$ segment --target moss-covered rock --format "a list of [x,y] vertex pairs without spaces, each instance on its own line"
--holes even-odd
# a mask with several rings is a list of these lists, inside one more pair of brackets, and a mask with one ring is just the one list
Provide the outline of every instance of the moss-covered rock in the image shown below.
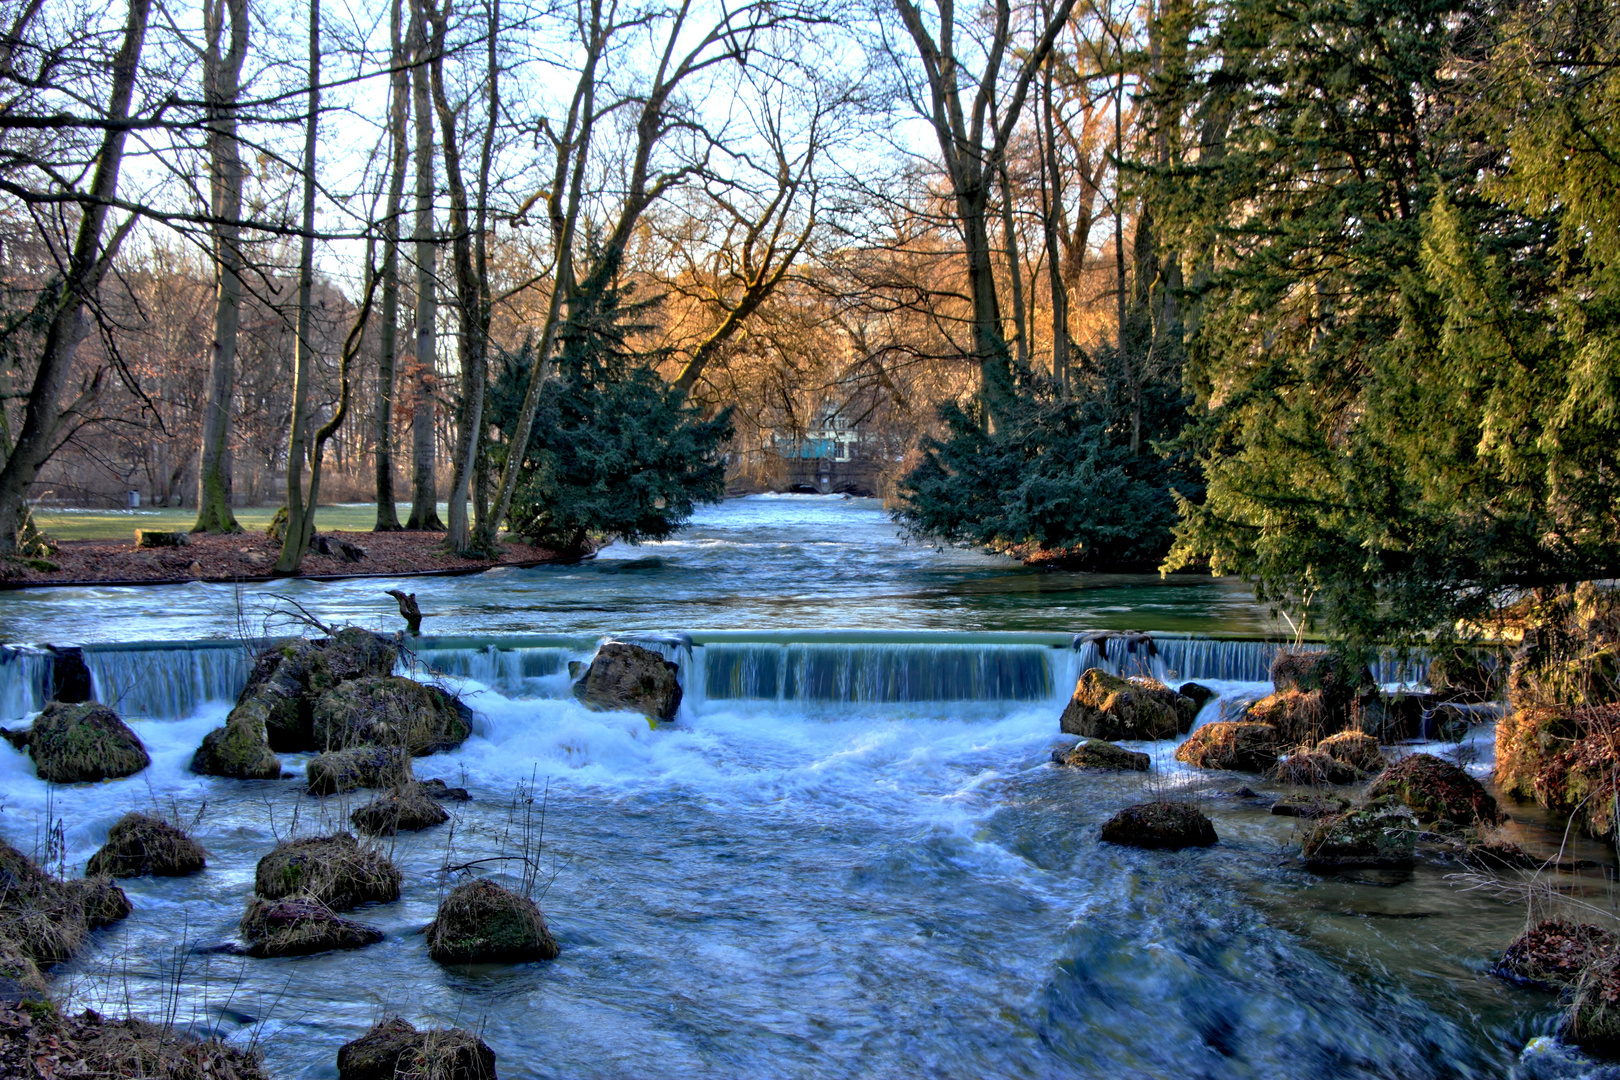
[[1278,761],[1267,773],[1269,778],[1283,784],[1310,787],[1353,783],[1365,778],[1365,773],[1323,752],[1301,748]]
[[1181,802],[1158,801],[1128,807],[1118,812],[1101,827],[1100,839],[1105,842],[1150,849],[1176,849],[1214,845],[1218,839],[1212,822],[1193,806]]
[[1153,740],[1170,739],[1189,730],[1198,711],[1194,703],[1158,681],[1148,678],[1119,678],[1094,667],[1082,675],[1060,719],[1060,728],[1064,733],[1107,740]]
[[388,902],[399,898],[401,879],[400,870],[380,851],[359,843],[351,833],[284,841],[257,863],[255,885],[258,896],[271,900],[293,897],[309,898],[337,912],[368,902]]
[[1614,933],[1596,925],[1573,923],[1558,918],[1541,922],[1514,940],[1493,969],[1494,974],[1514,983],[1556,992],[1575,986],[1583,970],[1614,950],[1619,940]]
[[57,783],[91,782],[126,777],[145,769],[150,763],[149,755],[137,736],[110,708],[94,703],[68,705],[51,701],[34,721],[28,735],[28,749],[40,778]]
[[1376,777],[1368,790],[1368,799],[1392,796],[1409,806],[1423,821],[1445,821],[1460,825],[1494,824],[1501,819],[1495,799],[1479,783],[1458,766],[1429,754],[1413,754],[1390,766]]
[[264,725],[270,748],[282,752],[314,751],[326,748],[313,732],[313,717],[317,698],[346,681],[391,675],[399,656],[395,644],[361,628],[350,627],[337,631],[331,638],[314,641],[294,638],[260,651],[230,719],[243,715]]
[[532,900],[486,879],[477,879],[454,888],[440,904],[435,920],[427,927],[426,936],[430,956],[440,964],[511,963],[553,959],[560,953],[539,909]]
[[14,847],[0,840],[0,938],[9,941],[40,968],[73,958],[83,946],[90,928],[86,915],[86,896],[77,889],[47,873]]
[[398,1017],[381,1021],[362,1037],[341,1047],[337,1057],[339,1080],[496,1080],[496,1057],[492,1049],[473,1033],[457,1028],[421,1031]]
[[1322,692],[1330,698],[1352,699],[1374,685],[1370,671],[1363,665],[1352,664],[1342,653],[1330,650],[1301,650],[1283,649],[1274,658],[1269,672],[1276,691]]
[[471,711],[453,695],[441,689],[399,676],[352,678],[323,693],[313,706],[312,729],[315,745],[322,750],[341,750],[361,745],[402,746],[417,756],[454,748],[464,742],[471,733]]
[[1335,699],[1320,690],[1304,691],[1290,689],[1275,692],[1250,704],[1244,714],[1244,719],[1252,722],[1269,724],[1276,729],[1279,742],[1283,745],[1312,744],[1327,736],[1344,730],[1352,724],[1354,717],[1351,699]]
[[1133,771],[1147,771],[1151,766],[1151,755],[1131,751],[1110,742],[1098,739],[1087,739],[1068,747],[1054,751],[1053,759],[1056,763],[1073,767]]
[[181,829],[159,817],[132,812],[124,815],[110,829],[107,843],[92,856],[86,868],[86,875],[119,878],[143,876],[184,876],[206,868],[205,850]]
[[384,940],[385,936],[380,930],[338,916],[324,905],[309,899],[295,897],[272,901],[256,898],[251,902],[239,925],[239,933],[246,944],[248,954],[258,959],[310,955],[330,951],[358,949]]
[[1275,765],[1278,759],[1278,742],[1276,730],[1269,725],[1250,722],[1235,721],[1206,724],[1195,731],[1177,748],[1175,756],[1179,761],[1200,768],[1253,772],[1263,772]]
[[387,793],[353,812],[350,821],[362,833],[378,836],[390,836],[399,831],[420,831],[447,821],[449,816],[436,799],[421,789],[420,785],[410,784],[400,790]]
[[1382,771],[1389,764],[1377,739],[1365,733],[1356,731],[1346,731],[1328,737],[1318,742],[1314,748],[1316,752],[1325,754],[1342,763],[1367,775],[1372,775]]
[[88,929],[99,929],[126,918],[134,910],[127,896],[110,878],[97,876],[71,880],[62,883],[65,892],[81,906]]
[[1574,984],[1561,1035],[1564,1040],[1596,1054],[1607,1056],[1620,1056],[1620,953],[1610,950],[1584,966]]
[[584,674],[574,686],[573,695],[588,707],[606,710],[621,710],[637,712],[654,719],[667,721],[675,719],[682,697],[677,665],[665,660],[658,653],[630,643],[609,641],[602,644]]
[[281,762],[268,743],[264,723],[253,710],[245,711],[239,708],[229,716],[226,724],[207,733],[190,763],[191,771],[198,774],[240,779],[279,779],[282,774]]
[[1308,866],[1325,869],[1354,866],[1408,866],[1413,862],[1420,825],[1410,809],[1399,803],[1386,800],[1322,819],[1305,835],[1301,850]]
[[306,763],[307,790],[310,794],[322,797],[358,789],[393,788],[412,782],[411,756],[406,748],[395,746],[360,746],[346,750],[316,755]]

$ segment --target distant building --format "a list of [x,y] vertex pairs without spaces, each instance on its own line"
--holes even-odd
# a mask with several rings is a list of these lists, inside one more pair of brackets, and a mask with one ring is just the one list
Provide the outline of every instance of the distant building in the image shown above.
[[829,493],[875,494],[880,488],[883,463],[881,441],[845,416],[838,405],[827,403],[820,408],[802,435],[777,431],[774,441],[781,468],[782,484],[785,489]]

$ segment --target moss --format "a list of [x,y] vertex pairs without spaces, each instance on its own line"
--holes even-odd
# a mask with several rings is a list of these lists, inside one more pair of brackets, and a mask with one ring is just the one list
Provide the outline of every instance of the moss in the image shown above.
[[42,967],[72,958],[82,947],[90,928],[86,918],[85,899],[78,891],[46,873],[15,848],[0,840],[0,937],[9,941],[36,964]]
[[1278,692],[1294,691],[1307,693],[1318,691],[1329,697],[1347,701],[1374,684],[1371,675],[1365,667],[1352,664],[1343,654],[1335,651],[1299,651],[1283,649],[1274,657],[1270,672],[1274,686]]
[[1460,825],[1493,824],[1500,820],[1500,813],[1494,798],[1479,783],[1458,766],[1428,754],[1413,754],[1388,768],[1375,778],[1368,790],[1369,799],[1390,796],[1400,799],[1424,821],[1445,821]]
[[1612,950],[1602,954],[1583,966],[1575,982],[1561,1035],[1567,1041],[1595,1053],[1610,1056],[1620,1055],[1620,956]]
[[1159,801],[1128,807],[1118,812],[1103,825],[1100,834],[1101,841],[1148,849],[1179,849],[1189,847],[1214,845],[1218,839],[1212,822],[1193,806],[1180,802]]
[[268,745],[262,714],[256,711],[237,708],[229,717],[226,724],[209,732],[194,755],[189,769],[194,773],[240,779],[279,779],[282,773],[280,760]]
[[1054,761],[1060,764],[1076,767],[1133,771],[1146,771],[1150,768],[1152,759],[1148,754],[1131,751],[1101,739],[1086,739],[1065,750],[1054,752]]
[[363,1036],[341,1047],[337,1059],[339,1080],[495,1080],[496,1055],[482,1040],[470,1032],[458,1028],[421,1031],[398,1017],[382,1020]]
[[435,919],[425,930],[430,957],[441,964],[455,964],[547,960],[555,958],[560,950],[547,929],[543,916],[533,901],[484,878],[459,885],[442,900]]
[[408,751],[400,747],[362,746],[336,752],[319,754],[306,764],[307,789],[311,795],[326,796],[363,788],[385,788],[400,787],[412,781],[411,760]]
[[29,736],[29,750],[40,778],[57,783],[92,782],[129,776],[146,768],[151,760],[138,737],[112,710],[94,703],[67,705],[52,701],[33,723]]
[[1194,702],[1152,678],[1120,678],[1098,669],[1090,669],[1082,675],[1060,719],[1060,729],[1068,734],[1111,740],[1157,740],[1174,738],[1190,729],[1197,711]]
[[1374,774],[1384,770],[1388,762],[1376,738],[1361,732],[1345,731],[1328,737],[1318,742],[1313,749],[1366,774]]
[[411,784],[398,791],[389,793],[354,811],[349,819],[358,831],[371,835],[390,836],[399,831],[419,831],[446,822],[449,816],[443,808],[417,785]]
[[1278,759],[1276,730],[1269,725],[1242,721],[1207,724],[1192,733],[1177,749],[1175,755],[1178,760],[1198,768],[1224,769],[1238,771],[1263,772],[1275,765]]
[[362,846],[352,834],[341,833],[328,836],[285,841],[261,859],[256,868],[255,883],[257,894],[271,900],[289,897],[307,897],[335,910],[345,910],[366,902],[387,902],[399,898],[401,879],[400,871],[385,855],[368,846]]
[[132,912],[132,906],[124,891],[107,877],[88,877],[62,883],[69,896],[75,898],[80,905],[87,925],[91,929],[99,929],[125,918]]
[[272,958],[311,955],[323,952],[358,949],[384,940],[385,936],[380,930],[338,916],[325,906],[312,900],[297,898],[271,901],[257,898],[251,902],[239,925],[239,932],[248,946],[248,954],[256,958]]
[[91,857],[86,869],[87,876],[103,875],[116,878],[144,876],[184,876],[206,868],[205,850],[182,830],[159,817],[132,812],[126,814],[112,826],[106,844]]
[[1584,969],[1614,950],[1617,940],[1613,933],[1595,925],[1571,923],[1560,919],[1552,919],[1540,923],[1514,940],[1493,969],[1494,974],[1513,982],[1556,992],[1576,986]]
[[1331,699],[1321,690],[1303,691],[1290,689],[1278,691],[1251,704],[1243,716],[1249,721],[1268,724],[1276,729],[1279,742],[1284,745],[1309,744],[1345,729],[1353,720],[1348,700]]
[[415,757],[459,746],[471,734],[470,713],[452,694],[407,678],[390,676],[357,678],[338,685],[322,694],[312,707],[312,735],[317,749],[340,750],[360,745],[403,746]]
[[1366,778],[1361,771],[1323,752],[1302,749],[1296,751],[1280,761],[1267,772],[1268,777],[1280,783],[1296,786],[1317,786],[1352,783]]
[[1307,864],[1318,869],[1350,866],[1407,866],[1413,862],[1419,825],[1411,810],[1398,803],[1383,801],[1322,819],[1306,834],[1302,844],[1302,852]]

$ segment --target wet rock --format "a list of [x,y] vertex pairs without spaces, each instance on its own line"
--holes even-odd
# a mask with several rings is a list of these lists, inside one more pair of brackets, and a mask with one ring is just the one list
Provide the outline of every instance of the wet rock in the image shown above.
[[313,718],[316,701],[322,695],[347,681],[391,675],[399,654],[393,643],[359,627],[347,627],[320,641],[293,639],[261,651],[229,720],[241,715],[263,723],[271,749],[283,752],[315,751],[328,748],[314,736]]
[[89,669],[84,657],[82,647],[46,645],[46,650],[51,654],[52,660],[50,672],[50,699],[66,704],[78,704],[92,701],[92,681]]
[[434,778],[419,782],[421,790],[431,798],[453,801],[470,801],[471,797],[467,790],[463,787],[451,787],[442,779]]
[[1279,742],[1285,745],[1313,744],[1324,737],[1342,731],[1351,724],[1353,717],[1350,699],[1336,699],[1319,690],[1305,691],[1290,689],[1275,692],[1252,703],[1245,712],[1245,719],[1253,722],[1269,724],[1276,729]]
[[1399,803],[1383,801],[1320,820],[1305,836],[1301,849],[1308,866],[1320,869],[1359,866],[1409,866],[1413,863],[1419,826],[1411,810]]
[[602,644],[583,676],[574,686],[574,696],[587,706],[598,709],[633,711],[658,720],[674,720],[683,695],[678,680],[678,667],[655,652],[633,644],[609,641]]
[[459,885],[442,900],[435,919],[425,930],[430,957],[441,964],[512,963],[554,959],[560,952],[537,905],[532,900],[484,878]]
[[1194,703],[1195,714],[1210,700],[1216,696],[1216,692],[1212,689],[1196,682],[1185,682],[1178,687],[1176,692]]
[[[1463,856],[1466,861],[1479,866],[1493,869],[1538,868],[1548,861],[1536,857],[1514,842],[1498,837],[1494,837],[1466,845]],[[1557,868],[1564,870],[1561,863]]]
[[1435,740],[1455,743],[1463,740],[1472,726],[1483,719],[1487,719],[1463,706],[1448,703],[1437,705],[1428,713],[1426,737]]
[[1131,751],[1104,740],[1096,739],[1086,739],[1068,748],[1055,751],[1053,757],[1055,762],[1063,765],[1089,768],[1134,771],[1147,771],[1151,765],[1151,755]]
[[1193,806],[1179,802],[1159,801],[1128,807],[1118,812],[1103,825],[1100,835],[1101,841],[1142,848],[1157,849],[1176,849],[1214,845],[1218,839],[1212,822]]
[[1359,702],[1358,728],[1386,745],[1423,737],[1426,725],[1425,717],[1439,702],[1433,695],[1405,693],[1390,695],[1381,693],[1368,695]]
[[352,834],[341,834],[284,841],[258,862],[254,882],[259,896],[271,900],[293,897],[309,898],[337,912],[368,902],[387,902],[399,898],[401,875],[399,869],[381,852],[359,843]]
[[1060,727],[1063,733],[1108,740],[1157,740],[1174,738],[1190,729],[1197,711],[1193,702],[1151,678],[1119,678],[1094,667],[1082,675],[1060,719]]
[[366,1035],[341,1047],[337,1057],[339,1080],[496,1080],[496,1057],[492,1049],[473,1033],[457,1028],[420,1031],[398,1017],[380,1021]]
[[1262,773],[1275,765],[1278,759],[1276,731],[1270,725],[1248,722],[1218,722],[1205,725],[1194,732],[1176,749],[1175,758],[1193,767]]
[[1540,923],[1515,939],[1492,970],[1498,976],[1514,983],[1556,992],[1573,987],[1579,980],[1583,970],[1614,951],[1620,941],[1613,932],[1593,924],[1582,924],[1551,918]]
[[1353,783],[1366,778],[1364,773],[1324,752],[1312,750],[1298,750],[1281,760],[1268,771],[1267,776],[1278,783],[1310,787]]
[[1318,742],[1314,748],[1316,752],[1325,754],[1337,761],[1368,775],[1379,773],[1387,766],[1388,762],[1377,739],[1360,731],[1345,731],[1328,737]]
[[1482,702],[1491,700],[1502,690],[1500,673],[1485,663],[1477,653],[1471,650],[1458,648],[1445,651],[1431,660],[1427,668],[1425,680],[1430,690],[1444,702]]
[[306,763],[307,790],[310,794],[322,797],[358,789],[393,788],[411,782],[411,755],[402,747],[361,746],[337,752],[318,754]]
[[1302,818],[1316,820],[1334,816],[1346,812],[1352,805],[1349,799],[1328,796],[1313,796],[1304,798],[1279,800],[1269,808],[1272,815]]
[[247,944],[247,954],[256,958],[272,958],[310,955],[330,951],[358,949],[384,940],[385,936],[380,930],[339,916],[322,904],[306,898],[290,898],[271,901],[255,898],[250,904],[239,925],[240,935]]
[[27,1002],[49,1002],[48,989],[44,977],[33,960],[10,940],[0,937],[0,1005],[14,1006]]
[[1424,821],[1446,821],[1465,826],[1481,823],[1493,824],[1501,819],[1495,799],[1479,783],[1458,766],[1428,754],[1414,754],[1389,767],[1375,778],[1368,790],[1368,799],[1390,796],[1400,799]]
[[62,882],[65,893],[79,903],[89,930],[99,929],[126,918],[132,912],[133,908],[126,894],[108,877],[89,877]]
[[1582,969],[1573,986],[1573,993],[1561,1033],[1563,1039],[1590,1052],[1605,1056],[1620,1056],[1620,955],[1611,950],[1600,955]]
[[79,783],[126,777],[145,769],[151,761],[138,736],[110,709],[95,703],[69,705],[52,702],[36,718],[29,732],[28,749],[41,779],[57,783]]
[[159,817],[133,812],[126,814],[112,826],[106,844],[90,858],[85,875],[118,878],[145,876],[184,876],[206,868],[205,850],[182,830]]
[[189,765],[193,773],[239,779],[279,779],[282,774],[281,762],[268,743],[263,719],[238,709],[232,713],[224,725],[207,733]]
[[399,831],[420,831],[447,821],[449,816],[436,800],[422,791],[418,785],[409,785],[404,788],[384,795],[353,812],[350,819],[355,828],[365,834],[377,836],[390,836]]
[[364,677],[344,681],[321,695],[314,704],[312,716],[312,735],[315,745],[324,750],[341,750],[360,745],[403,746],[416,757],[458,747],[471,734],[471,711],[453,695],[436,687],[398,676]]
[[1326,698],[1347,703],[1363,690],[1373,685],[1371,673],[1365,666],[1352,665],[1341,653],[1332,650],[1312,651],[1281,650],[1274,658],[1270,673],[1276,691],[1322,692]]

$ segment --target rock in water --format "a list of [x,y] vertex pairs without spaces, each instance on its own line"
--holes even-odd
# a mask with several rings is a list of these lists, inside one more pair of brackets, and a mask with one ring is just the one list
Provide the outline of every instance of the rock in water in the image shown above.
[[1158,681],[1148,678],[1119,678],[1094,667],[1082,675],[1060,719],[1060,728],[1064,733],[1110,740],[1157,740],[1174,738],[1190,729],[1197,711],[1194,703]]
[[474,1034],[459,1028],[419,1031],[406,1021],[397,1017],[379,1022],[364,1036],[341,1047],[337,1057],[339,1080],[496,1080],[496,1058],[492,1049]]
[[425,792],[420,785],[410,784],[398,791],[389,793],[354,811],[351,815],[350,821],[360,832],[377,836],[390,836],[399,831],[419,831],[447,821],[449,816],[434,797]]
[[1192,701],[1196,710],[1200,710],[1208,701],[1216,696],[1216,691],[1196,682],[1185,682],[1178,687],[1176,692]]
[[340,833],[329,836],[284,841],[258,863],[255,876],[256,891],[263,898],[272,900],[298,896],[307,897],[333,910],[345,910],[367,902],[388,902],[399,898],[401,872],[384,854],[368,846],[362,846],[352,834]]
[[340,750],[359,745],[404,746],[415,757],[458,747],[471,733],[471,711],[453,695],[439,688],[396,676],[348,679],[324,693],[316,700],[312,714],[312,736],[315,746],[323,750]]
[[1295,651],[1286,649],[1279,652],[1273,660],[1270,674],[1276,691],[1322,692],[1327,698],[1348,700],[1357,696],[1362,689],[1373,685],[1371,673],[1364,667],[1354,667],[1342,654],[1331,651]]
[[126,894],[108,877],[87,877],[63,882],[63,886],[68,895],[76,899],[84,913],[87,926],[91,929],[99,929],[126,918],[132,912],[133,908]]
[[1459,648],[1440,654],[1429,662],[1425,680],[1431,690],[1445,702],[1482,702],[1491,700],[1501,689],[1500,672],[1485,664],[1479,655],[1470,650]]
[[1411,811],[1403,805],[1386,801],[1323,819],[1305,836],[1302,849],[1306,863],[1313,868],[1325,869],[1355,866],[1409,866],[1413,861],[1419,825]]
[[430,957],[441,964],[510,963],[554,959],[560,951],[534,901],[483,878],[456,887],[440,904],[436,918],[425,930]]
[[1212,822],[1193,806],[1183,803],[1161,801],[1128,807],[1114,815],[1102,827],[1100,839],[1106,842],[1151,849],[1179,849],[1189,847],[1214,845],[1218,839]]
[[91,782],[129,776],[142,770],[150,764],[150,758],[138,737],[111,709],[92,703],[69,705],[51,702],[33,723],[28,736],[28,748],[40,778],[57,783]]
[[1096,739],[1086,739],[1067,749],[1055,751],[1053,757],[1056,762],[1063,765],[1088,768],[1136,771],[1147,771],[1151,765],[1151,755],[1131,751],[1104,740]]
[[1574,986],[1573,998],[1568,1009],[1561,1035],[1564,1040],[1596,1054],[1613,1057],[1620,1049],[1620,955],[1609,952],[1594,960],[1582,970]]
[[678,681],[678,667],[650,650],[633,644],[609,641],[602,644],[584,675],[574,686],[574,696],[591,708],[638,712],[651,718],[666,721],[674,719],[682,698],[682,691]]
[[49,1000],[47,985],[41,972],[33,960],[7,938],[0,936],[0,1006],[13,1006],[28,1002],[45,1002]]
[[307,791],[312,795],[327,796],[361,788],[391,788],[409,783],[412,778],[411,759],[407,750],[402,747],[361,746],[337,752],[318,754],[306,764]]
[[203,848],[179,828],[158,817],[132,812],[119,819],[110,830],[107,843],[90,858],[85,875],[118,878],[144,876],[186,876],[206,867],[206,855]]
[[1276,692],[1251,704],[1245,712],[1246,719],[1253,722],[1270,724],[1276,729],[1279,742],[1283,745],[1313,744],[1324,737],[1344,730],[1352,722],[1351,699],[1334,699],[1320,690],[1302,691],[1289,689]]
[[347,681],[391,675],[399,654],[395,645],[373,633],[356,627],[346,627],[319,643],[297,638],[259,652],[248,680],[228,720],[243,716],[263,723],[271,749],[284,752],[302,752],[329,748],[315,739],[312,726],[315,702],[321,695]]
[[271,958],[310,955],[323,952],[361,948],[384,940],[385,935],[377,929],[338,916],[322,904],[306,898],[293,898],[271,901],[255,898],[241,920],[239,931],[248,948],[248,954],[257,958]]
[[1458,766],[1429,754],[1413,754],[1388,768],[1375,778],[1367,793],[1369,800],[1390,795],[1405,803],[1424,821],[1446,821],[1470,827],[1478,823],[1495,824],[1501,819],[1495,799],[1479,783]]
[[1325,738],[1316,744],[1315,751],[1326,754],[1334,759],[1369,775],[1381,772],[1388,763],[1376,738],[1361,732],[1345,731]]
[[268,743],[263,719],[239,709],[231,714],[225,725],[208,732],[194,755],[189,769],[194,773],[240,779],[279,779],[282,773],[281,762]]
[[1276,730],[1269,725],[1238,721],[1210,723],[1199,728],[1176,749],[1175,758],[1194,767],[1253,772],[1263,772],[1275,765],[1278,759]]
[[1614,951],[1617,941],[1615,934],[1597,925],[1572,923],[1559,919],[1551,919],[1540,923],[1515,939],[1492,970],[1498,976],[1514,983],[1557,992],[1576,986],[1583,970]]
[[1333,816],[1346,812],[1351,805],[1348,799],[1324,796],[1313,796],[1308,798],[1279,800],[1269,808],[1272,815],[1303,818],[1315,820]]
[[1358,769],[1344,763],[1323,752],[1312,750],[1298,750],[1281,760],[1267,772],[1268,777],[1280,783],[1296,786],[1320,786],[1332,784],[1346,784],[1365,779],[1365,775]]

